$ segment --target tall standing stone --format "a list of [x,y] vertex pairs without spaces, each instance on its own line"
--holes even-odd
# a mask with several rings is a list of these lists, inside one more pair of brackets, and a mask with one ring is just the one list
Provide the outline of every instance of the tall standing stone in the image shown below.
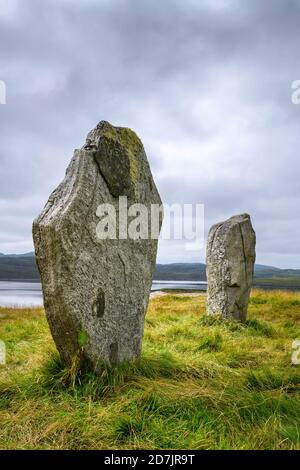
[[[46,315],[56,345],[65,364],[71,365],[80,358],[81,367],[88,366],[99,372],[103,363],[114,364],[138,358],[141,351],[145,315],[148,304],[157,251],[157,239],[127,238],[123,228],[119,233],[119,221],[126,216],[125,207],[119,211],[119,196],[126,196],[128,207],[136,203],[143,204],[149,211],[152,204],[162,205],[156,188],[142,143],[135,133],[128,128],[114,127],[103,120],[88,135],[86,143],[82,149],[75,151],[64,180],[50,197],[44,209],[32,226],[38,267],[41,275]],[[97,231],[104,212],[99,211],[99,205],[109,204],[108,214],[116,214],[117,227],[112,222],[108,231],[110,238],[101,239]],[[158,226],[158,232],[162,221],[161,214]],[[116,237],[112,238],[115,227]],[[129,222],[135,219],[128,217]]]
[[256,238],[249,214],[243,214],[232,217],[224,222],[218,223],[211,228],[209,233],[207,247],[207,278],[208,282],[207,313],[211,315],[220,315],[226,318],[230,318],[242,321],[246,321],[247,310],[252,283],[255,258],[255,248]]

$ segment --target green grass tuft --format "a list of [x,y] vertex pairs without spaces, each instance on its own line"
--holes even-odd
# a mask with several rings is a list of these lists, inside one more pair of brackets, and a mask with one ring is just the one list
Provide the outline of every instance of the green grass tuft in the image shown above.
[[250,319],[246,321],[246,324],[249,329],[250,328],[259,334],[269,337],[273,337],[276,336],[276,332],[274,328],[269,324],[268,323],[261,320],[255,319]]
[[223,338],[220,333],[216,333],[211,337],[209,337],[205,339],[204,340],[198,347],[196,350],[199,351],[206,350],[210,352],[218,352],[222,350]]
[[[20,309],[0,309],[0,337],[7,345],[7,365],[0,367],[0,449],[232,449],[300,449],[300,429],[298,424],[300,413],[300,368],[291,365],[291,347],[293,339],[300,338],[300,294],[296,293],[253,291],[251,298],[248,320],[244,324],[205,315],[205,295],[193,296],[168,295],[151,299],[147,316],[142,356],[138,361],[113,367],[103,366],[100,374],[84,373],[72,373],[62,363],[56,351],[42,310]],[[87,339],[84,334],[78,341],[83,349]]]

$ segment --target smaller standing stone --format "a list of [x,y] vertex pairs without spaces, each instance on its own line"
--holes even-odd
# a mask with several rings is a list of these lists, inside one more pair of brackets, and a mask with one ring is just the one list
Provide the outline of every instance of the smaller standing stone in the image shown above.
[[230,318],[242,321],[246,320],[249,298],[252,285],[255,257],[255,250],[256,238],[249,214],[244,214],[231,217],[225,221],[212,226],[209,233],[207,247],[207,276],[208,284],[207,313],[210,315],[220,315],[225,318]]

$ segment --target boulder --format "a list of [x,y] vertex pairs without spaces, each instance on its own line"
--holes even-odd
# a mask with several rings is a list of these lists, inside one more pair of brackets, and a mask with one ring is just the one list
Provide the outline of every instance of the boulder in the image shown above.
[[224,222],[218,223],[211,228],[209,233],[207,245],[207,278],[208,282],[207,303],[207,313],[210,315],[220,315],[225,318],[229,318],[244,321],[246,320],[247,310],[252,283],[255,259],[255,248],[256,238],[249,214],[243,214],[234,216]]
[[[127,128],[115,127],[102,120],[88,135],[85,146],[75,151],[64,180],[50,197],[44,209],[33,225],[33,235],[37,262],[42,281],[45,311],[52,335],[64,363],[69,367],[79,362],[80,367],[100,371],[104,364],[111,365],[137,359],[141,352],[145,313],[147,309],[157,254],[157,239],[162,221],[162,210],[159,217],[157,238],[152,239],[138,236],[129,238],[124,227],[124,218],[127,214],[125,205],[119,206],[119,198],[126,201],[128,208],[137,203],[142,204],[149,212],[152,204],[161,205],[160,197],[155,185],[142,143],[135,133]],[[99,236],[99,224],[107,217],[107,238]],[[128,223],[136,218],[130,216]],[[116,223],[112,220],[115,213]],[[122,218],[122,229],[119,224]]]

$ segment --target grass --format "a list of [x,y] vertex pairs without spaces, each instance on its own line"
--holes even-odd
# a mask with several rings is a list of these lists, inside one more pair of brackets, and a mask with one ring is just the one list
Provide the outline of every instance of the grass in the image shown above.
[[300,338],[300,293],[254,291],[251,297],[248,320],[245,324],[205,316],[205,295],[182,297],[175,295],[168,295],[151,299],[146,321],[143,355],[139,361],[113,368],[104,368],[99,377],[87,373],[84,377],[74,377],[63,367],[57,354],[42,310],[14,309],[0,309],[0,339],[6,342],[8,363],[0,368],[0,449],[267,449],[300,449],[300,368],[291,365],[291,344],[294,339]]

